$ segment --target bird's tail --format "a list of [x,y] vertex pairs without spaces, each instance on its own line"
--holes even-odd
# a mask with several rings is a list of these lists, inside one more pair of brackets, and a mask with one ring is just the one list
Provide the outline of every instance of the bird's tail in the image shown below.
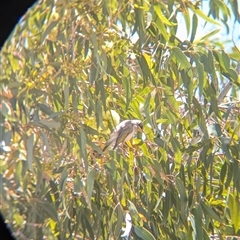
[[106,144],[102,150],[104,152],[112,145],[115,140],[116,139],[109,139]]

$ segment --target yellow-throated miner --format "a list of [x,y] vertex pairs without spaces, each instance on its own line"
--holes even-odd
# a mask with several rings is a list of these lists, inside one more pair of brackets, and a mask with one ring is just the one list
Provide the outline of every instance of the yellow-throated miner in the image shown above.
[[111,133],[110,138],[107,142],[104,148],[103,149],[103,153],[108,147],[113,146],[113,150],[114,149],[121,143],[123,143],[129,140],[134,137],[138,130],[142,131],[143,129],[143,125],[141,121],[142,120],[124,120],[116,126],[116,128],[112,134]]

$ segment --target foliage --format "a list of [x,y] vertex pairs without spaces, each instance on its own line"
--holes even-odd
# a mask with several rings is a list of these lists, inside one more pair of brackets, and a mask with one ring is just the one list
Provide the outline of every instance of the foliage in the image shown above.
[[[34,5],[16,27],[1,51],[1,81],[2,89],[1,120],[1,200],[3,213],[19,239],[76,239],[121,239],[122,229],[125,224],[124,216],[129,212],[133,225],[129,239],[210,239],[210,235],[217,234],[222,240],[227,236],[240,236],[240,127],[239,74],[235,69],[240,59],[238,50],[234,47],[229,54],[224,49],[224,43],[215,37],[221,21],[228,27],[228,20],[232,14],[236,21],[240,19],[237,9],[238,0],[226,2],[210,0],[210,14],[201,11],[201,1],[109,1],[45,0]],[[142,119],[146,141],[139,135],[130,143],[122,148],[102,154],[101,149],[119,119]],[[183,15],[190,40],[182,42],[177,37],[178,15]],[[199,39],[195,39],[200,18],[216,27],[213,31]]]

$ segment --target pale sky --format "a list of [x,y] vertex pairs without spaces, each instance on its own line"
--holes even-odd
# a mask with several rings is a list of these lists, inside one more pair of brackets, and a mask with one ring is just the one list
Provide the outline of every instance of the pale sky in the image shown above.
[[[229,29],[229,33],[227,35],[227,30],[223,23],[221,26],[216,25],[209,23],[208,22],[205,26],[205,20],[199,17],[198,18],[198,26],[195,38],[195,40],[200,38],[210,32],[216,29],[220,29],[220,31],[215,35],[211,37],[214,39],[222,39],[222,41],[230,41],[225,43],[226,44],[225,51],[229,53],[234,45],[232,41],[232,38],[237,46],[240,50],[240,23],[238,22],[234,22],[233,16],[232,18],[228,20]],[[182,16],[182,14],[178,14],[178,22],[179,22],[178,26],[177,37],[182,41],[191,39],[190,38],[190,36],[187,36],[187,32],[185,22]],[[209,1],[203,1],[202,7],[202,11],[207,15],[207,14],[209,10]],[[190,29],[190,33],[191,35],[191,31]]]

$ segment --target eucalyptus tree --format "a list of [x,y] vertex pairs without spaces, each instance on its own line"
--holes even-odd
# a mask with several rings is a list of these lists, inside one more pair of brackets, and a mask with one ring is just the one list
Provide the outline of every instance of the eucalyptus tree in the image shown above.
[[[233,43],[227,51],[228,39],[218,39],[218,32],[223,28],[231,30],[229,21],[237,25],[240,20],[237,0],[227,2],[210,0],[207,8],[203,8],[204,1],[149,1],[143,0],[129,1],[43,0],[36,3],[22,18],[1,50],[1,83],[2,87],[1,130],[1,209],[8,220],[18,239],[169,239],[209,239],[212,235],[223,238],[240,235],[240,202],[239,198],[240,182],[240,137],[239,68],[239,50]],[[138,133],[132,141],[103,153],[102,149],[116,125],[125,119],[139,119],[143,124],[143,134]],[[207,26],[211,25],[212,29],[205,33],[199,33],[202,22]],[[186,33],[186,39],[182,40],[179,36],[183,28]]]

